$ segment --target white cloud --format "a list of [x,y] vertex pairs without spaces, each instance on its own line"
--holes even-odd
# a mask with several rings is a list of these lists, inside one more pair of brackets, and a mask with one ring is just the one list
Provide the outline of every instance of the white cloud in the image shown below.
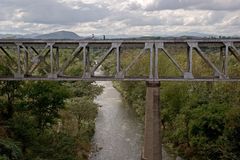
[[239,10],[240,8],[240,0],[153,0],[152,2],[144,6],[142,6],[143,9],[150,10],[155,10],[172,9],[172,10],[176,9],[180,9],[203,10]]
[[99,34],[101,35],[106,34],[117,35],[115,34],[146,35],[156,35],[154,36],[173,34],[179,32],[201,32],[213,34],[219,34],[234,35],[239,34],[240,22],[240,0],[154,0],[0,0],[0,25],[1,33],[44,33],[59,30],[65,30],[74,31],[81,35]]

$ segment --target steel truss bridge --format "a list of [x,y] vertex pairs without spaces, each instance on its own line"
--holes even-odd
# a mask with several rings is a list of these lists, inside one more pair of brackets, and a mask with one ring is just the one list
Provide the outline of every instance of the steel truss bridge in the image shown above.
[[[0,39],[0,80],[71,80],[75,81],[78,80],[101,81],[105,80],[112,81],[116,80],[121,81],[146,81],[146,96],[144,141],[142,155],[142,160],[162,160],[162,148],[160,106],[160,81],[240,81],[240,39],[220,39],[208,40],[210,39],[190,40],[10,40]],[[99,67],[107,61],[110,55],[114,55],[110,61],[115,67],[115,74],[108,76],[99,76],[95,73]],[[147,57],[148,65],[138,65],[138,70],[145,70],[147,67],[147,75],[137,75],[128,74],[132,67],[141,61],[143,57]],[[169,61],[177,71],[175,75],[162,74],[161,69],[168,69],[163,65],[162,58],[162,54],[167,58],[163,61]],[[72,66],[77,67],[78,74],[70,75],[67,69]],[[128,64],[123,65],[126,57],[132,57]],[[200,72],[204,68],[209,71],[207,75]]]
[[[18,40],[14,40],[0,39],[0,51],[1,65],[7,68],[10,72],[10,75],[0,71],[0,80],[89,80],[94,81],[101,80],[108,80],[112,81],[116,80],[123,81],[240,81],[240,74],[229,75],[229,68],[240,64],[240,39],[204,39],[174,40],[89,40],[26,40],[22,39]],[[140,60],[143,55],[148,56],[149,64],[149,69],[148,74],[144,76],[128,75],[128,71]],[[109,55],[114,55],[116,55],[113,62],[115,65],[116,74],[109,76],[97,76],[95,73],[98,68],[105,62]],[[178,75],[168,76],[159,74],[159,69],[161,66],[159,54],[164,54],[179,73]],[[194,66],[198,65],[193,58],[193,54],[198,55],[208,69],[212,71],[212,74],[205,76],[193,71]],[[81,61],[83,70],[82,74],[76,75],[70,75],[66,73],[67,68],[75,63],[77,61]],[[121,63],[123,61],[121,55],[127,50],[131,50],[127,53],[138,49],[139,53],[135,55],[129,64],[123,67]],[[186,57],[183,66],[174,56],[178,54]],[[172,53],[170,49],[181,50],[179,53]],[[100,56],[90,56],[97,52],[101,52]],[[67,50],[72,53],[66,56],[65,54]],[[147,66],[141,66],[143,70]],[[60,59],[65,56],[65,60]]]

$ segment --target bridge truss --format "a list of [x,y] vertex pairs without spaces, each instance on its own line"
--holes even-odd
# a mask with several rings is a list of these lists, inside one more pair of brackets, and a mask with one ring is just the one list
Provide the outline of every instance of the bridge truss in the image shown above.
[[[0,80],[88,80],[92,81],[103,80],[108,80],[112,81],[116,80],[125,81],[240,81],[240,39],[224,39],[176,40],[30,40],[12,40],[0,39],[0,51],[1,67],[6,69],[10,72],[5,72],[4,69],[0,70]],[[96,74],[97,69],[105,62],[109,55],[114,55],[114,61],[115,71],[114,75],[106,76]],[[145,56],[148,57],[148,66],[140,66],[144,69],[148,67],[148,75],[128,75],[128,71]],[[178,74],[174,75],[161,75],[159,70],[164,67],[161,63],[161,59],[160,54],[164,55],[172,65],[177,70]],[[210,71],[210,75],[202,75],[193,67],[199,65],[193,58],[197,56]],[[77,75],[71,75],[66,71],[70,65],[76,65],[76,61],[81,61],[82,72]],[[122,55],[127,51],[129,55],[132,51],[140,53],[135,54],[129,64],[122,66]],[[180,55],[184,58],[180,60],[176,57]],[[234,69],[234,74],[229,70]]]

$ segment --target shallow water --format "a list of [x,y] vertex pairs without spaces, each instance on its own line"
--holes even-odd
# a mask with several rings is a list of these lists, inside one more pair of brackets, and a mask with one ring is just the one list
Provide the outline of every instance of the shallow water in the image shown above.
[[112,86],[112,82],[96,82],[100,85],[105,87],[103,94],[97,97],[95,101],[102,106],[99,110],[97,119],[96,120],[96,130],[93,141],[95,153],[91,155],[90,160],[119,160],[123,159],[128,160],[135,160],[140,159],[141,155],[142,137],[142,133],[143,133],[142,129],[143,127],[141,123],[137,118],[136,114],[130,109],[124,106],[122,102],[121,96],[117,90]]
[[[141,152],[143,140],[143,126],[142,122],[138,119],[136,114],[130,107],[124,106],[120,93],[114,88],[112,82],[108,81],[102,82],[97,82],[97,84],[104,86],[104,90],[102,94],[95,99],[95,102],[103,106],[99,108],[98,115],[96,121],[95,136],[94,134],[93,143],[92,153],[90,156],[90,160],[141,160]],[[163,148],[163,160],[181,160],[180,157],[167,153]]]

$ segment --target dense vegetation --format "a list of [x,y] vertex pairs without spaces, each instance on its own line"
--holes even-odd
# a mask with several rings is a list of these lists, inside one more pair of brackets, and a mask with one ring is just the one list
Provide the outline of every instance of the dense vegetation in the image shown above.
[[[90,143],[92,137],[94,133],[95,124],[95,120],[98,105],[93,102],[94,98],[102,92],[102,88],[91,82],[68,82],[34,81],[1,81],[0,84],[0,160],[83,160],[88,158],[88,154],[91,148]],[[78,64],[74,67],[69,67],[68,72],[75,73],[80,72],[77,67],[81,64]],[[0,65],[0,74],[9,73],[8,69],[2,65]]]
[[[162,82],[160,87],[161,109],[161,117],[163,132],[164,144],[177,150],[178,154],[187,159],[209,159],[213,160],[220,159],[227,159],[235,160],[240,159],[240,114],[240,83],[202,82],[186,82]],[[144,110],[146,87],[145,82],[116,82],[115,85],[119,90],[129,106],[133,107],[138,114],[143,120],[144,116]],[[160,75],[165,75],[178,74],[176,70],[164,55],[159,56],[161,67],[159,70]],[[149,58],[143,57],[129,72],[128,74],[133,74],[144,75],[147,73],[149,64]],[[204,74],[209,72],[200,58],[194,56],[194,62],[200,64],[194,66],[193,70],[198,74]],[[108,60],[104,65],[104,70],[110,74],[114,74],[115,70],[112,56],[110,56]],[[126,66],[135,55],[134,51],[127,54],[122,54],[122,67]],[[235,65],[231,68],[232,74],[238,74],[239,66]],[[181,62],[183,58],[181,55],[174,55],[177,60]],[[234,63],[232,58],[229,63]],[[143,70],[141,66],[145,66],[145,70]]]

